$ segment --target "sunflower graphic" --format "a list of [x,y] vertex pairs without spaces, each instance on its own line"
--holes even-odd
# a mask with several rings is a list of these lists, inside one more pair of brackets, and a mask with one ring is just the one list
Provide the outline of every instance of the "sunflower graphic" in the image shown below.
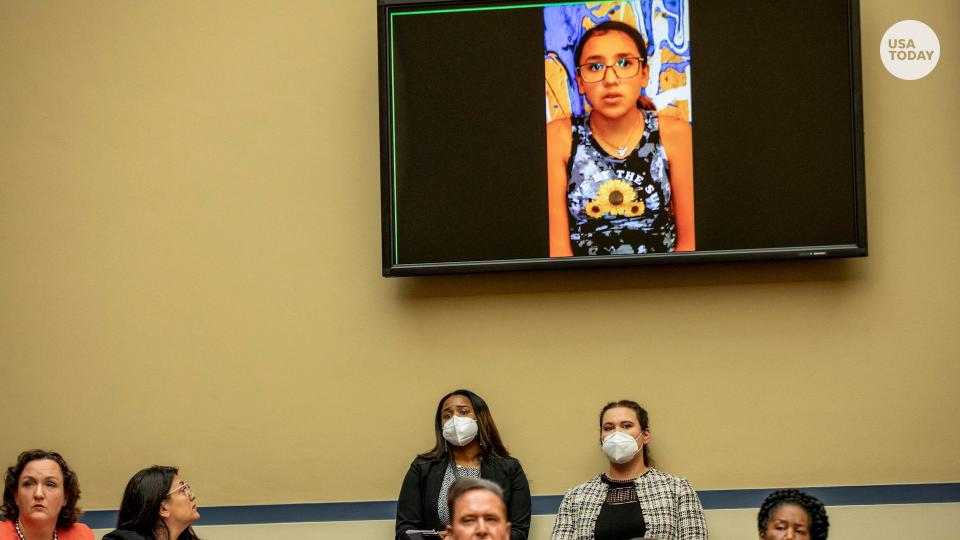
[[639,216],[643,214],[645,210],[645,206],[643,200],[638,200],[627,204],[625,215],[629,217],[635,217]]
[[613,179],[605,182],[601,185],[598,191],[597,202],[604,207],[605,212],[614,215],[621,215],[626,214],[630,206],[637,199],[637,195],[631,184],[619,179]]
[[588,216],[592,218],[598,218],[603,216],[605,212],[602,203],[601,205],[599,201],[595,200],[588,203],[585,207],[585,211]]

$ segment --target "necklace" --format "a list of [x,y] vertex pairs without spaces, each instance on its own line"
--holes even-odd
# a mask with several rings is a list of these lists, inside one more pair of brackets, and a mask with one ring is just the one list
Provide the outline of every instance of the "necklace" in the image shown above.
[[[18,518],[15,523],[15,528],[20,540],[26,540],[21,528],[20,521]],[[53,540],[58,540],[58,535],[55,527],[53,534]]]
[[637,124],[634,125],[629,132],[622,145],[617,145],[613,144],[604,138],[600,136],[598,132],[591,127],[591,131],[598,140],[609,147],[615,147],[618,157],[623,158],[629,150],[628,143],[634,138],[637,128]]

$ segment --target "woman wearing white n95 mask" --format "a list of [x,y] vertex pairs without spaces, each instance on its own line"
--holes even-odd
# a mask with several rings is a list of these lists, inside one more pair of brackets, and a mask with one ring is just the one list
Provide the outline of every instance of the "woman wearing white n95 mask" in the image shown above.
[[396,540],[407,540],[407,531],[422,530],[436,530],[443,537],[450,518],[447,503],[447,491],[456,479],[462,477],[478,477],[496,482],[504,491],[504,502],[507,508],[511,540],[525,540],[528,534],[531,514],[531,503],[528,482],[519,461],[510,456],[502,441],[486,402],[470,390],[459,389],[448,394],[439,401],[434,419],[435,445],[432,449],[417,456],[404,478],[397,504]]
[[606,404],[600,414],[600,445],[609,462],[609,471],[574,488],[563,497],[550,540],[623,540],[645,537],[674,540],[699,540],[708,538],[702,507],[698,497],[686,479],[673,476],[653,468],[648,446],[651,436],[647,411],[634,401],[623,400]]

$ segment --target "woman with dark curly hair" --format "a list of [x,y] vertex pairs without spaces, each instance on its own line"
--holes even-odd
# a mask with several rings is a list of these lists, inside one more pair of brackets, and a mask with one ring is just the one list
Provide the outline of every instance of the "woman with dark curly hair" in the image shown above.
[[94,540],[93,532],[84,524],[76,522],[81,512],[77,505],[80,495],[80,489],[77,477],[60,454],[50,451],[34,449],[20,453],[15,465],[9,467],[6,472],[2,511],[6,521],[0,522],[0,540]]
[[776,490],[765,499],[758,514],[758,527],[760,540],[826,540],[828,536],[829,522],[824,506],[817,498],[795,489]]
[[137,472],[130,480],[126,486],[118,515],[118,529],[106,535],[103,540],[199,540],[190,526],[200,518],[195,497],[189,484],[181,479],[177,467],[161,466],[152,466]]

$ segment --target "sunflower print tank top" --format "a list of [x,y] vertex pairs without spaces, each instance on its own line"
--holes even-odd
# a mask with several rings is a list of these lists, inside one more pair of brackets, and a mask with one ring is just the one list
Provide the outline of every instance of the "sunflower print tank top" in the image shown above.
[[589,114],[572,118],[572,147],[568,167],[567,199],[571,230],[570,237],[573,254],[577,256],[673,252],[676,240],[676,224],[671,205],[671,191],[667,157],[660,140],[657,112],[642,110],[646,129],[639,143],[623,158],[618,159],[607,154],[594,139],[589,123]]

